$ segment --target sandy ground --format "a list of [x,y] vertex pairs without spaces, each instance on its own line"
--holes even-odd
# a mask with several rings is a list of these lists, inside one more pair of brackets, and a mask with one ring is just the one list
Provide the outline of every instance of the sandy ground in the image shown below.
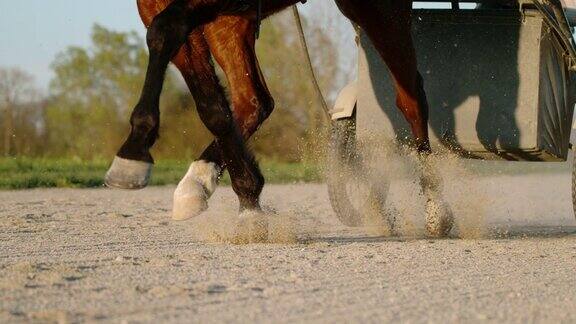
[[88,321],[123,322],[337,322],[361,321],[454,322],[458,321],[557,322],[576,322],[576,225],[570,201],[570,180],[568,174],[481,177],[463,186],[447,183],[447,196],[459,219],[458,229],[451,239],[431,240],[422,236],[414,199],[406,188],[394,188],[390,201],[400,216],[404,232],[401,238],[381,237],[371,228],[351,229],[339,225],[329,205],[325,185],[267,186],[263,201],[289,220],[279,229],[297,234],[297,242],[269,244],[239,245],[217,242],[224,237],[229,221],[235,217],[236,200],[230,188],[219,188],[208,214],[192,221],[175,223],[169,219],[172,188],[152,188],[137,192],[98,190],[37,190],[0,193],[0,322],[45,321],[65,322]]

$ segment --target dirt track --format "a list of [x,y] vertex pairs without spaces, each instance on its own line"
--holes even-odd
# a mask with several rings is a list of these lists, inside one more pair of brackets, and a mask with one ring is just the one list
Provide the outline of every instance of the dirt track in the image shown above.
[[[300,242],[289,244],[234,245],[208,242],[215,237],[205,233],[216,231],[235,215],[236,201],[229,187],[220,189],[212,201],[213,209],[200,219],[175,224],[169,220],[172,188],[153,188],[138,192],[99,190],[38,190],[0,193],[0,322],[36,320],[71,321],[83,320],[124,321],[149,321],[212,322],[229,321],[329,322],[397,320],[414,322],[475,321],[576,321],[576,222],[571,212],[569,176],[564,174],[515,177],[479,178],[472,189],[448,185],[448,200],[459,207],[460,227],[482,227],[483,239],[430,240],[419,236],[417,220],[410,220],[415,237],[395,238],[380,237],[368,229],[346,229],[336,221],[329,206],[324,185],[268,186],[263,200],[284,216],[294,219],[291,225]],[[477,190],[482,193],[466,199],[470,202],[483,199],[484,215],[473,221],[481,211],[460,198]],[[391,199],[399,211],[413,203],[400,195]]]

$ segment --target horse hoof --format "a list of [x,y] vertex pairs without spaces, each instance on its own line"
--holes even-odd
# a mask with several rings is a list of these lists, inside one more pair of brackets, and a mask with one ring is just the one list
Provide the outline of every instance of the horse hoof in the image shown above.
[[238,243],[263,243],[267,242],[269,233],[268,228],[268,219],[264,212],[257,210],[245,210],[239,216],[239,221],[235,237],[235,241]]
[[426,226],[427,232],[430,237],[438,238],[442,238],[447,237],[451,230],[454,224],[454,220],[453,215],[448,205],[442,201],[432,200],[428,200],[426,207]]
[[179,221],[190,219],[199,215],[208,209],[208,200],[215,191],[220,173],[219,167],[215,164],[202,161],[195,161],[190,167],[186,175],[180,182],[174,194],[173,219]]
[[110,188],[125,189],[129,189],[133,190],[138,189],[142,189],[148,185],[153,164],[146,162],[126,159],[116,156],[114,159],[112,164],[105,177],[105,185]]
[[195,217],[199,215],[208,209],[208,200],[209,196],[205,188],[199,182],[187,181],[181,181],[174,194],[173,220],[182,221]]

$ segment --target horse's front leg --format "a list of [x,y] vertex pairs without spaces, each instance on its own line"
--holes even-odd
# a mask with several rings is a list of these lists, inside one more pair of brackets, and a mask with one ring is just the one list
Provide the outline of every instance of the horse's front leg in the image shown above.
[[[160,119],[159,102],[166,70],[171,59],[187,39],[190,32],[199,25],[213,18],[217,8],[218,0],[203,1],[197,0],[174,0],[151,22],[147,35],[147,43],[149,50],[149,61],[144,85],[139,101],[134,109],[130,119],[131,129],[129,136],[120,149],[111,167],[106,176],[105,182],[110,187],[126,189],[139,189],[147,186],[153,161],[150,151],[158,137]],[[202,9],[202,14],[197,13]]]
[[452,216],[448,206],[444,203],[441,197],[441,182],[428,161],[431,151],[428,130],[428,103],[426,97],[422,78],[418,72],[416,56],[411,34],[411,17],[412,1],[382,0],[335,0],[345,15],[361,27],[369,37],[388,67],[394,79],[397,96],[396,103],[411,127],[416,148],[420,154],[422,168],[421,173],[421,183],[424,194],[427,200],[427,228],[430,235],[435,237],[446,236],[451,229],[453,224]]
[[[259,199],[264,183],[263,177],[253,156],[245,145],[241,130],[237,127],[224,90],[220,83],[211,60],[210,53],[205,38],[201,35],[205,32],[202,27],[193,32],[187,45],[181,48],[174,60],[184,75],[194,98],[200,118],[215,138],[218,154],[207,161],[201,161],[208,167],[201,170],[192,168],[188,176],[190,181],[183,181],[181,188],[183,196],[181,203],[188,202],[181,206],[184,212],[187,206],[192,211],[174,215],[178,218],[187,218],[202,211],[208,195],[199,198],[196,194],[198,190],[189,187],[203,189],[197,187],[197,180],[201,180],[204,187],[204,180],[213,185],[218,170],[215,162],[221,163],[228,168],[232,182],[232,186],[239,198],[241,211],[260,210]],[[200,207],[194,204],[201,202]]]
[[[193,34],[190,40],[190,53],[179,53],[174,62],[179,68],[193,93],[197,76],[207,72],[197,71],[193,63],[209,59],[210,53],[203,54],[198,51],[199,46],[192,43],[200,41],[199,37],[203,37],[207,43],[213,56],[222,68],[228,80],[234,119],[239,131],[243,136],[245,140],[252,136],[265,119],[271,114],[274,104],[259,67],[255,52],[255,24],[246,18],[235,16],[224,16],[217,18],[214,22],[204,26],[201,35]],[[174,209],[173,218],[180,220],[189,219],[203,212],[208,206],[207,201],[214,192],[220,175],[227,166],[222,150],[218,142],[214,141],[202,154],[198,160],[192,163],[187,173],[178,186],[174,195]]]

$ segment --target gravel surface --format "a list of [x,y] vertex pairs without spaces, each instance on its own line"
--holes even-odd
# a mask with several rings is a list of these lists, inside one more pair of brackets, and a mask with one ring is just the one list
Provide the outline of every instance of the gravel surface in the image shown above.
[[390,205],[397,214],[402,237],[382,237],[376,228],[346,228],[339,224],[329,205],[325,185],[274,185],[266,187],[263,202],[278,211],[272,222],[277,236],[268,244],[235,245],[226,241],[233,230],[237,204],[231,188],[220,188],[213,199],[209,213],[191,221],[178,223],[170,221],[171,195],[174,188],[160,187],[134,192],[105,190],[36,190],[0,193],[0,322],[71,322],[84,321],[125,322],[328,322],[370,321],[443,322],[481,321],[500,322],[576,322],[576,227],[570,199],[570,177],[566,174],[543,175],[485,177],[474,179],[473,184],[446,183],[446,195],[458,218],[458,227],[450,239],[430,240],[422,234],[421,198],[414,197],[415,189],[401,183],[392,188]]

